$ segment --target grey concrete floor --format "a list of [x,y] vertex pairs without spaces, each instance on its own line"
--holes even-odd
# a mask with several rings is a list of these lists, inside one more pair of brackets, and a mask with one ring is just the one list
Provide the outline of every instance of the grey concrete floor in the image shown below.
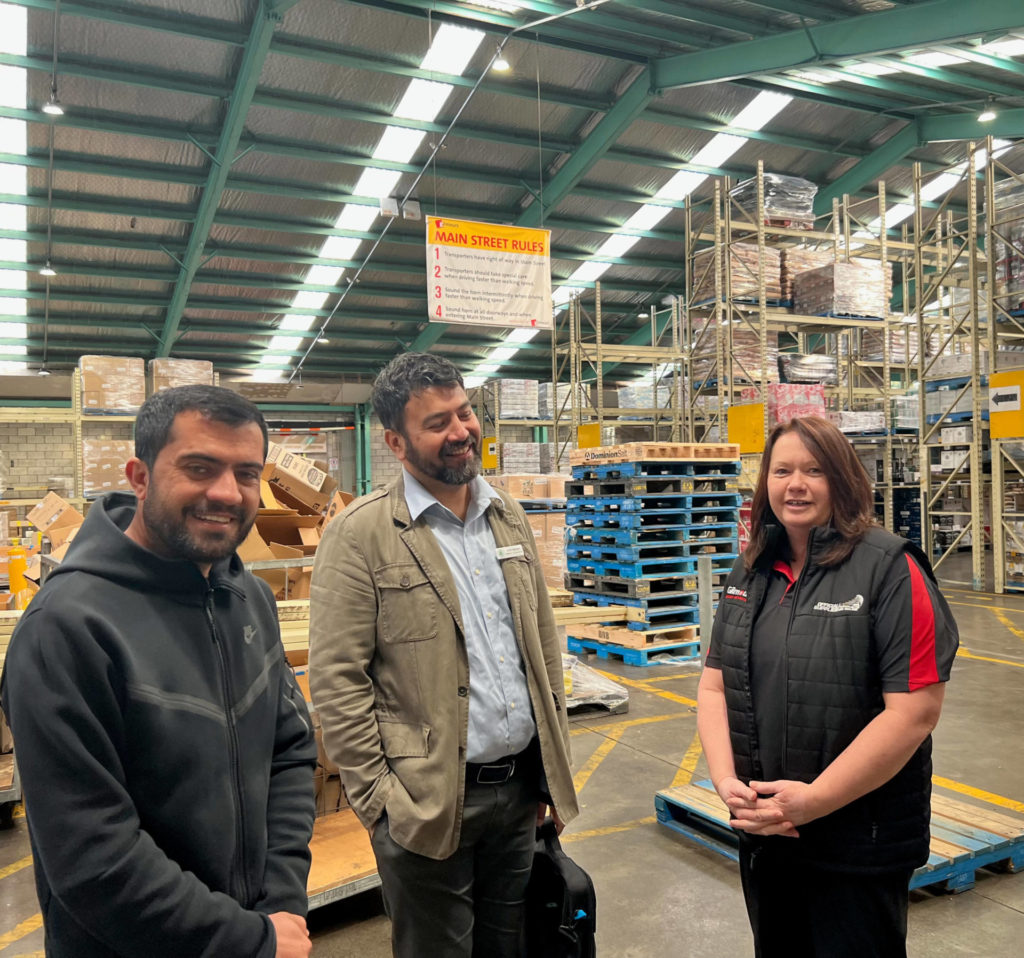
[[[706,778],[706,768],[694,748],[697,670],[686,666],[631,667],[590,657],[584,661],[629,684],[629,712],[615,716],[594,712],[572,718],[572,743],[583,812],[562,837],[565,849],[592,874],[598,894],[598,950],[602,958],[748,958],[753,952],[742,902],[737,865],[654,822],[653,794],[679,777]],[[1024,816],[1024,765],[1020,743],[1024,729],[1024,596],[978,594],[953,583],[944,588],[960,626],[962,642],[935,741],[936,790],[974,805],[994,800],[994,809]],[[914,958],[1018,958],[1024,951],[1024,875],[982,870],[973,889],[957,895],[915,890],[911,895],[909,953]],[[24,818],[19,817],[13,829],[0,835],[0,958],[26,958],[43,954]],[[310,918],[316,958],[386,958],[390,955],[388,923],[376,891],[317,910]]]

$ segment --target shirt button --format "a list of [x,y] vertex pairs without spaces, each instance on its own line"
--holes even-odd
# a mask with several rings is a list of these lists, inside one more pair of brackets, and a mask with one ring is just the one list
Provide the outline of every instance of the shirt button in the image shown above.
[[473,570],[475,575],[480,575],[481,573],[479,568]]
[[514,702],[510,703],[510,709],[515,709],[516,706]]
[[466,697],[468,693],[468,689],[464,686],[460,686],[457,691],[460,697]]
[[504,655],[499,657],[499,662],[502,663],[506,662],[505,661]]
[[492,611],[487,613],[487,618],[489,619],[493,619],[494,616]]

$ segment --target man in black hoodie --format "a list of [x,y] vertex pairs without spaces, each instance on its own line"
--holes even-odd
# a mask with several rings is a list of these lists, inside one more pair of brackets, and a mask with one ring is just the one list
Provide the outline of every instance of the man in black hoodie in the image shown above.
[[284,657],[272,594],[266,585],[245,571],[235,552],[256,519],[267,426],[255,406],[225,388],[190,386],[158,392],[142,406],[136,424],[136,455],[125,468],[135,496],[116,492],[93,504],[63,563],[50,576],[23,616],[9,646],[0,695],[16,740],[48,958],[164,958],[305,958],[312,950],[305,923],[316,750],[305,703]]

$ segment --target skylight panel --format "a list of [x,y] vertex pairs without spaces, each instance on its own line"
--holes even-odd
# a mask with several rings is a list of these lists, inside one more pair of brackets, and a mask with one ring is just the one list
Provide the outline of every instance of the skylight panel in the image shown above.
[[282,319],[278,327],[279,331],[293,331],[304,332],[309,330],[318,322],[318,317],[310,315],[306,315],[286,314]]
[[630,217],[623,225],[623,229],[647,230],[652,229],[666,217],[672,211],[670,207],[645,204]]
[[386,170],[368,167],[361,174],[353,191],[356,195],[383,198],[391,195],[402,174],[397,171]]
[[385,130],[384,134],[372,154],[374,159],[403,163],[408,163],[412,159],[426,135],[425,131],[393,126],[389,126]]
[[615,234],[608,238],[601,246],[598,250],[596,255],[601,256],[619,257],[626,253],[639,241],[640,237],[624,234]]
[[923,67],[940,67],[968,62],[962,58],[949,53],[938,51],[929,51],[911,55],[903,58],[906,62]]
[[327,299],[329,294],[315,291],[300,291],[296,295],[292,303],[292,308],[297,309],[318,309],[322,308]]
[[354,258],[360,244],[362,240],[352,237],[332,236],[327,239],[322,248],[319,255],[325,259],[350,260]]
[[727,160],[743,145],[749,142],[747,138],[730,134],[717,134],[690,160],[694,165],[718,167]]
[[343,208],[338,217],[335,224],[336,228],[363,232],[369,231],[378,215],[379,208],[351,203]]
[[507,347],[498,347],[489,352],[487,359],[497,362],[509,360],[513,358],[519,351],[517,348]]
[[283,351],[290,352],[300,349],[304,337],[298,337],[279,335],[275,335],[271,339],[267,347],[268,352]]
[[674,201],[680,201],[690,194],[708,178],[707,174],[698,173],[686,170],[680,170],[656,193],[656,198]]
[[505,338],[505,341],[511,343],[525,343],[530,341],[538,334],[539,330],[535,327],[519,327],[510,331]]
[[846,64],[843,69],[847,72],[867,76],[877,77],[902,72],[898,67],[878,63],[860,62],[855,62],[850,64]]
[[736,128],[756,131],[760,130],[794,99],[789,95],[765,91],[758,94],[750,104],[731,120],[729,125]]
[[304,279],[305,283],[315,285],[335,286],[340,279],[343,271],[340,267],[315,265],[309,270]]
[[975,48],[980,52],[988,53],[992,55],[1006,57],[1014,57],[1024,55],[1024,38],[1016,37],[1009,37],[988,43],[984,43]]
[[438,28],[430,47],[421,64],[421,69],[458,76],[463,74],[484,36],[483,31],[445,23]]

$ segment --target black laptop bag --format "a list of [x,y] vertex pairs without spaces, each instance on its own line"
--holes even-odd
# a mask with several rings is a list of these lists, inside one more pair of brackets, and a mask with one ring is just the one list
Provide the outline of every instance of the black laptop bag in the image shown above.
[[549,818],[537,830],[537,842],[526,899],[526,958],[595,958],[596,898],[593,883],[586,871],[565,854],[561,847],[554,822]]

